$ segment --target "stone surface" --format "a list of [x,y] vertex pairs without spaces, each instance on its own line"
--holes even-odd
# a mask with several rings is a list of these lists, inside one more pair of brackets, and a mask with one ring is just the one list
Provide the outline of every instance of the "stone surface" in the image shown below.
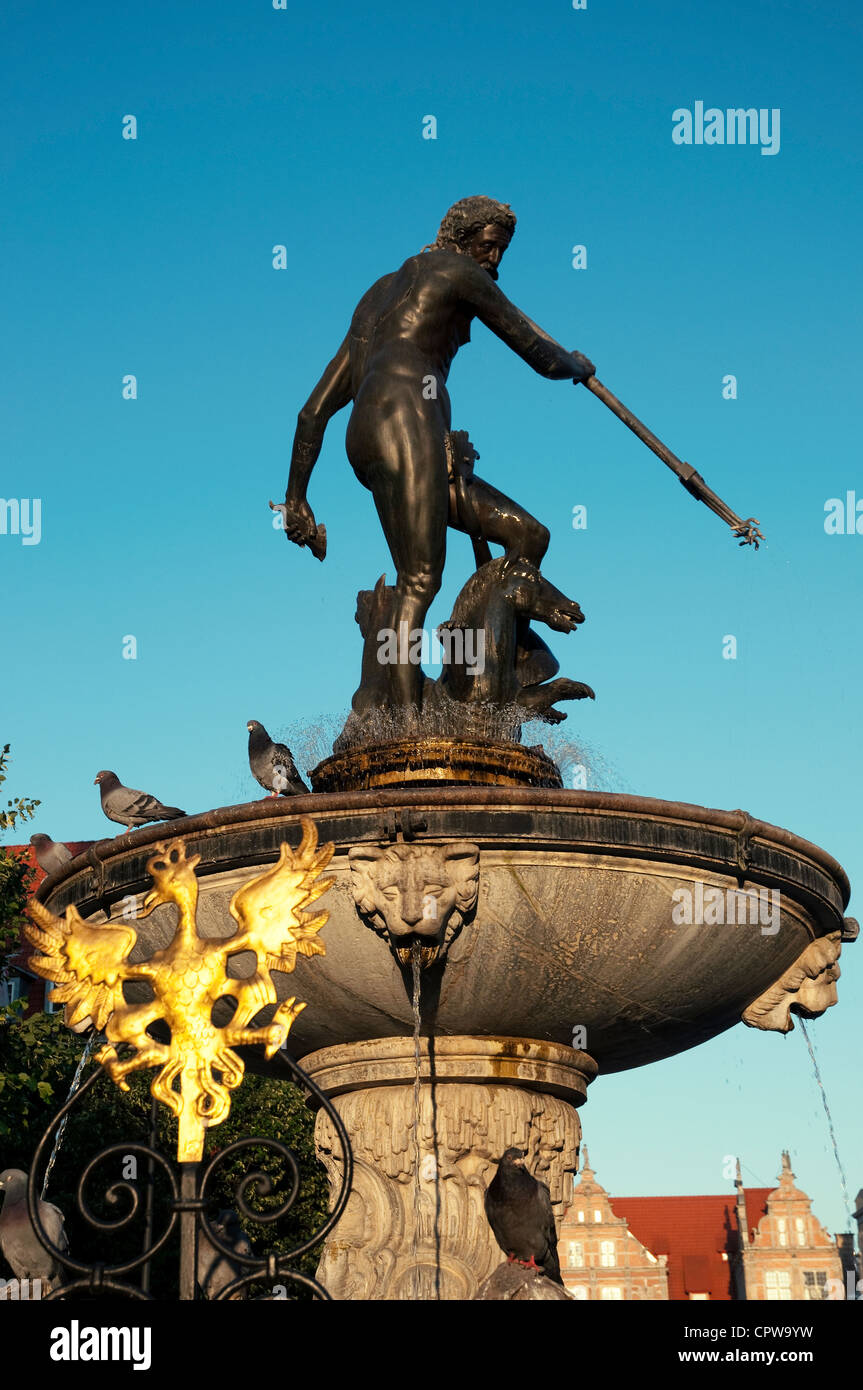
[[441,845],[402,842],[386,846],[357,846],[349,851],[352,891],[359,915],[376,931],[387,938],[401,965],[408,966],[411,960],[411,939],[421,939],[423,964],[427,966],[439,958],[441,952],[475,908],[479,883],[479,848],[471,842],[456,841]]
[[[549,1188],[558,1221],[578,1162],[580,1127],[575,1105],[580,1104],[595,1069],[586,1054],[521,1039],[449,1038],[440,1058],[422,1046],[418,1111],[413,1084],[406,1081],[414,1066],[413,1043],[392,1039],[327,1049],[303,1060],[307,1071],[334,1100],[348,1130],[354,1154],[354,1182],[346,1211],[325,1245],[317,1276],[336,1299],[405,1300],[474,1299],[483,1280],[500,1264],[500,1253],[484,1213],[483,1197],[503,1150],[514,1144],[528,1150],[527,1167]],[[316,1124],[316,1146],[335,1191],[340,1177],[340,1147],[328,1116],[320,1110]]]

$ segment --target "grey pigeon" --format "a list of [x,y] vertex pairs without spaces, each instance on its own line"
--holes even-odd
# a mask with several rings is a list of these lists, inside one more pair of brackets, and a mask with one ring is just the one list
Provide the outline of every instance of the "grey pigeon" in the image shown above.
[[[0,1192],[5,1193],[0,1217],[0,1249],[18,1280],[42,1280],[42,1294],[49,1292],[55,1283],[60,1283],[62,1266],[40,1243],[31,1224],[27,1204],[27,1173],[17,1169],[6,1169],[0,1175]],[[39,1200],[38,1207],[41,1224],[48,1237],[57,1248],[65,1252],[68,1248],[63,1215],[54,1204]]]
[[123,786],[114,771],[99,771],[93,783],[99,786],[102,809],[107,818],[126,827],[127,831],[150,822],[184,817],[186,813],[178,808],[163,805],[158,799],[144,792]]
[[533,1177],[524,1166],[525,1150],[510,1148],[505,1151],[499,1163],[498,1171],[485,1193],[485,1211],[495,1239],[507,1256],[531,1268],[538,1268],[548,1278],[559,1284],[563,1284],[557,1252],[557,1236],[552,1205],[548,1188]]
[[272,795],[294,795],[308,793],[309,789],[300,776],[289,748],[283,744],[273,742],[263,725],[258,720],[249,720],[246,725],[249,732],[249,764],[253,775],[260,785]]
[[33,847],[38,865],[48,875],[55,873],[73,857],[70,851],[65,844],[54,842],[51,837],[45,834],[33,834],[30,838],[30,843]]
[[[212,1299],[230,1283],[248,1273],[250,1268],[232,1260],[214,1247],[202,1227],[199,1232],[197,1262],[197,1283],[207,1299]],[[241,1225],[237,1212],[232,1209],[223,1209],[209,1223],[216,1237],[224,1244],[232,1248],[236,1254],[247,1257],[252,1255],[251,1243]],[[232,1301],[245,1298],[246,1290],[240,1289],[230,1297]]]

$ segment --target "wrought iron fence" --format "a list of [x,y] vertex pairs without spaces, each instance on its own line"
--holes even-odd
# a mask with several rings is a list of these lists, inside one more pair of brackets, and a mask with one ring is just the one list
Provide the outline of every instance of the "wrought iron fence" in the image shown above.
[[[341,1184],[327,1219],[308,1239],[285,1253],[243,1254],[220,1238],[206,1212],[214,1204],[213,1187],[221,1166],[241,1153],[264,1148],[283,1161],[289,1176],[290,1191],[275,1208],[263,1211],[249,1206],[249,1195],[272,1196],[272,1176],[258,1168],[239,1178],[233,1193],[238,1215],[264,1228],[282,1220],[293,1207],[301,1191],[302,1177],[297,1156],[288,1144],[271,1137],[248,1136],[232,1142],[208,1159],[197,1163],[177,1163],[156,1150],[153,1123],[149,1143],[131,1140],[107,1145],[91,1158],[77,1180],[76,1209],[88,1226],[109,1238],[129,1229],[141,1210],[141,1186],[125,1178],[111,1182],[102,1193],[102,1203],[126,1208],[114,1219],[97,1214],[88,1191],[97,1169],[112,1158],[146,1160],[143,1248],[133,1258],[92,1262],[80,1261],[51,1241],[39,1215],[40,1172],[55,1133],[104,1073],[98,1067],[54,1116],[39,1143],[30,1166],[27,1195],[30,1220],[41,1244],[69,1276],[44,1299],[59,1300],[84,1293],[151,1301],[151,1268],[154,1257],[164,1249],[179,1223],[179,1300],[189,1302],[203,1295],[198,1286],[198,1239],[202,1233],[214,1251],[244,1271],[212,1295],[213,1301],[227,1301],[255,1285],[269,1285],[272,1297],[287,1297],[288,1283],[306,1289],[317,1299],[331,1301],[331,1296],[318,1280],[291,1265],[324,1240],[343,1214],[352,1185],[353,1157],[347,1131],[334,1105],[295,1060],[282,1051],[276,1054],[295,1080],[325,1109],[339,1137],[343,1155]],[[153,1195],[157,1171],[168,1184],[167,1219],[162,1230],[156,1234]],[[129,1281],[137,1273],[140,1283]]]

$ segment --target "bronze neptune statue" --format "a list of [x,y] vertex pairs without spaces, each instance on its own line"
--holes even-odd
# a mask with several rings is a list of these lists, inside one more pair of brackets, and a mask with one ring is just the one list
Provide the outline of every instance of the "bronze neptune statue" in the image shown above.
[[[556,659],[530,625],[532,617],[565,632],[584,620],[579,606],[552,588],[538,571],[550,541],[547,529],[523,508],[473,473],[476,452],[464,431],[453,431],[447,377],[456,352],[470,339],[471,320],[477,318],[543,377],[587,384],[677,475],[688,489],[729,523],[745,545],[762,539],[755,520],[742,521],[706,486],[693,467],[680,461],[595,378],[593,363],[580,352],[567,350],[535,324],[497,286],[500,265],[517,223],[509,206],[482,195],[457,201],[446,213],[434,242],[380,279],[360,299],[343,342],[299,413],[283,512],[286,536],[324,558],[326,530],[317,524],[306,493],[330,418],[352,403],[346,438],[347,456],[360,482],[371,491],[396,571],[395,586],[379,585],[359,594],[357,618],[364,638],[363,678],[352,702],[355,727],[372,708],[418,713],[433,695],[412,639],[421,637],[428,608],[441,587],[448,525],[472,537],[478,572],[462,592],[451,621],[442,626],[491,643],[491,668],[465,660],[465,646],[446,654],[436,697],[470,708],[520,705],[552,723],[566,716],[551,708],[554,699],[579,699],[594,694],[583,682],[551,679],[559,669]],[[504,554],[493,562],[489,542],[501,545]],[[396,636],[395,646],[382,651],[383,636]],[[476,625],[468,635],[463,623],[468,612]],[[501,605],[502,588],[512,597]]]

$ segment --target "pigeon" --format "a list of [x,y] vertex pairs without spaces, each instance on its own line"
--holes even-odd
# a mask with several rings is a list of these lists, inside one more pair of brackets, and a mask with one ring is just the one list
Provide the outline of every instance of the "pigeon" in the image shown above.
[[294,795],[308,793],[309,789],[300,776],[288,747],[280,743],[273,743],[263,725],[258,720],[249,720],[246,725],[249,732],[248,752],[250,769],[257,782],[273,796],[282,795]]
[[94,785],[99,785],[102,808],[107,818],[126,827],[127,833],[134,826],[140,826],[153,821],[168,820],[184,817],[186,813],[178,808],[164,805],[154,797],[144,792],[123,786],[114,772],[104,770],[99,772],[94,780]]
[[[6,1169],[0,1175],[0,1192],[5,1193],[0,1214],[0,1249],[18,1280],[41,1280],[43,1295],[59,1282],[62,1268],[59,1262],[39,1241],[31,1224],[27,1204],[27,1189],[28,1175],[20,1169]],[[68,1245],[62,1212],[52,1203],[39,1200],[38,1207],[41,1224],[47,1236],[59,1250],[66,1252]]]
[[548,1278],[563,1285],[557,1251],[557,1236],[551,1198],[547,1187],[535,1179],[524,1167],[525,1150],[510,1148],[503,1153],[496,1174],[485,1193],[485,1212],[495,1238],[511,1262],[515,1260],[529,1268],[539,1269]]
[[58,872],[73,856],[65,844],[54,842],[47,834],[33,834],[30,838],[30,843],[34,849],[36,859],[40,868],[48,875]]
[[[197,1283],[207,1299],[214,1299],[228,1284],[250,1272],[250,1268],[232,1260],[214,1247],[202,1227],[198,1236],[197,1271]],[[222,1209],[209,1223],[215,1235],[223,1244],[232,1248],[237,1255],[249,1257],[253,1254],[250,1241],[242,1227],[237,1212],[232,1209]],[[232,1301],[245,1299],[246,1289],[240,1289],[230,1296]]]

